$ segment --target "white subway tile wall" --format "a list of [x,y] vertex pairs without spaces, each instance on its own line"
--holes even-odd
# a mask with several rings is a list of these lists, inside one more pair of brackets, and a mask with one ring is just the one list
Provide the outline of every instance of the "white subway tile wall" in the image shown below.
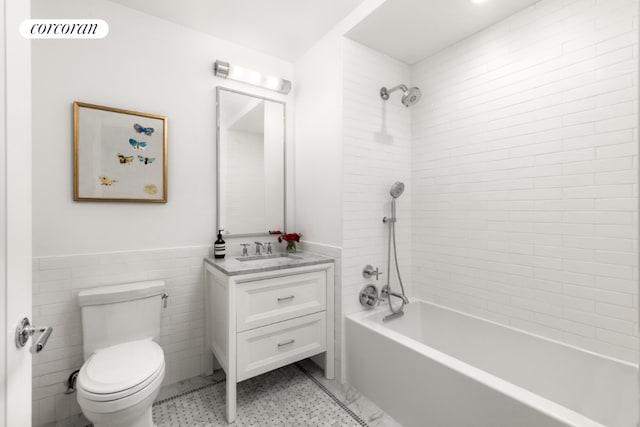
[[638,362],[638,328],[637,209],[638,185],[638,0],[545,0],[413,66],[413,82],[423,90],[423,100],[413,108],[412,124],[413,290],[422,297],[496,321],[625,360]]
[[[401,84],[409,85],[410,66],[350,40],[343,39],[343,109],[343,238],[342,259],[343,269],[342,294],[344,315],[361,310],[358,297],[360,289],[367,283],[372,283],[380,287],[386,283],[387,267],[387,250],[389,225],[382,224],[383,217],[390,216],[391,199],[389,191],[394,182],[403,181],[407,185],[405,193],[398,199],[397,241],[399,254],[399,262],[405,286],[410,288],[411,258],[411,188],[409,183],[411,176],[411,111],[400,103],[402,91],[394,92],[388,101],[382,100],[379,93],[382,86],[391,87]],[[367,263],[383,272],[378,280],[362,278],[362,269]],[[399,290],[394,272],[391,283],[394,289]]]
[[33,258],[33,320],[36,325],[53,326],[54,330],[44,351],[33,357],[33,425],[37,426],[60,420],[81,412],[75,394],[65,395],[67,377],[75,370],[80,368],[83,362],[81,318],[77,300],[77,293],[84,288],[129,282],[163,279],[166,283],[169,296],[167,308],[163,310],[160,343],[165,353],[166,371],[165,385],[196,376],[204,372],[205,357],[204,340],[204,313],[203,258],[210,252],[210,246],[191,247],[157,250]]

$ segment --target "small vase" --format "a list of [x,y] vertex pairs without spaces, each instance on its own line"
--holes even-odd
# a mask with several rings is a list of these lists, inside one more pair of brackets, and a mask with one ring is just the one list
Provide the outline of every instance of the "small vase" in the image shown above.
[[297,249],[296,250],[296,246],[295,242],[291,241],[292,242],[288,242],[286,246],[286,252],[291,253],[295,253]]

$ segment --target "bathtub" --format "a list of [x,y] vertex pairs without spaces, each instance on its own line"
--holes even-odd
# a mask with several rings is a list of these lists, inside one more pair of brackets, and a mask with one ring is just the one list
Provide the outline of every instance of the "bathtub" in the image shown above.
[[345,327],[347,381],[374,402],[405,427],[556,427],[562,426],[599,427],[636,427],[638,420],[638,366],[606,357],[459,312],[437,305],[414,299],[405,309],[405,316],[383,323],[381,318],[388,313],[387,307],[347,316]]

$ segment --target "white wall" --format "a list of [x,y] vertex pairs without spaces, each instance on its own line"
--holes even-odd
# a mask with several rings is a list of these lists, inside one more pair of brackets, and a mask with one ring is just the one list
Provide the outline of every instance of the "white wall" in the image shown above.
[[342,157],[343,149],[343,35],[356,24],[379,6],[385,0],[365,0],[350,14],[339,23],[300,58],[295,62],[296,89],[295,100],[296,104],[295,129],[295,207],[296,231],[302,232],[306,241],[335,246],[342,246],[342,195],[343,173]]
[[[33,42],[34,202],[34,256],[42,256],[211,244],[215,238],[215,86],[221,85],[287,102],[288,141],[292,141],[293,97],[213,77],[213,61],[220,59],[292,80],[293,72],[292,64],[144,14],[105,0],[87,2],[79,0],[33,0],[33,16],[45,18],[101,18],[109,24],[110,33],[104,40],[39,40]],[[72,200],[73,175],[72,170],[72,102],[77,100],[90,103],[168,116],[168,204],[76,202]]]
[[344,306],[352,307],[352,291],[348,296],[349,300],[343,299],[343,278],[342,259],[344,204],[344,175],[343,164],[345,160],[343,152],[345,111],[343,107],[344,75],[346,53],[343,49],[344,34],[356,24],[379,6],[385,0],[366,0],[338,24],[295,63],[296,91],[295,140],[295,224],[289,223],[289,229],[303,233],[303,249],[330,256],[336,257],[335,308],[337,378],[343,382],[347,379],[344,369]]
[[[396,230],[400,269],[404,274],[403,281],[409,293],[411,272],[411,110],[400,104],[401,92],[394,92],[388,101],[383,101],[379,95],[381,86],[392,87],[402,83],[409,84],[410,66],[345,38],[343,44],[344,53],[343,96],[344,108],[343,131],[343,252],[343,285],[342,296],[344,313],[348,314],[362,309],[359,300],[359,291],[366,283],[374,283],[379,288],[386,283],[388,238],[389,226],[382,222],[383,217],[391,215],[390,188],[395,181],[403,181],[406,185],[406,191],[397,201],[398,208]],[[362,278],[362,269],[367,263],[383,272],[379,280]],[[400,291],[394,268],[391,270],[391,285],[394,290]]]
[[[215,87],[219,85],[287,102],[287,150],[291,152],[293,123],[293,97],[213,77],[212,64],[217,58],[292,80],[292,64],[138,12],[108,1],[59,0],[55,2],[33,0],[32,16],[38,18],[101,18],[110,25],[110,33],[104,40],[39,40],[33,42],[33,217],[34,273],[34,323],[52,325],[55,329],[46,350],[34,358],[34,426],[54,421],[79,412],[74,395],[64,396],[64,381],[82,362],[79,310],[75,307],[77,291],[84,287],[151,279],[166,279],[172,295],[169,308],[164,312],[161,341],[168,363],[166,382],[177,381],[200,373],[205,362],[202,293],[202,259],[215,239],[216,210],[215,105]],[[96,104],[168,116],[168,204],[73,202],[72,102],[76,100]],[[234,240],[228,252],[239,253],[239,245]]]
[[340,197],[342,186],[342,68],[341,36],[331,32],[295,63],[295,74],[298,87],[295,94],[296,110],[295,141],[295,197],[296,201],[295,222],[295,229],[285,230],[289,232],[301,232],[305,240],[341,247],[342,206]]
[[627,0],[590,0],[566,1],[546,0],[414,66],[412,81],[423,89],[423,99],[413,110],[412,184],[413,210],[413,288],[422,296],[471,313],[609,355],[633,361],[638,361],[637,226],[638,2]]

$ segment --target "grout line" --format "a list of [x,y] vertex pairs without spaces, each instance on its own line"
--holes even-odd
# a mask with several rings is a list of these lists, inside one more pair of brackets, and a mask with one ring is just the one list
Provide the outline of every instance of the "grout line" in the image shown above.
[[332,393],[317,379],[303,367],[298,363],[293,364],[301,371],[324,392],[340,407],[349,415],[359,424],[364,427],[369,427],[368,424],[357,415]]
[[209,384],[202,386],[196,388],[188,391],[183,392],[173,396],[163,399],[154,402],[152,406],[154,407],[168,402],[190,394],[209,388],[222,383],[226,382],[226,379],[220,379],[222,380],[217,380]]

